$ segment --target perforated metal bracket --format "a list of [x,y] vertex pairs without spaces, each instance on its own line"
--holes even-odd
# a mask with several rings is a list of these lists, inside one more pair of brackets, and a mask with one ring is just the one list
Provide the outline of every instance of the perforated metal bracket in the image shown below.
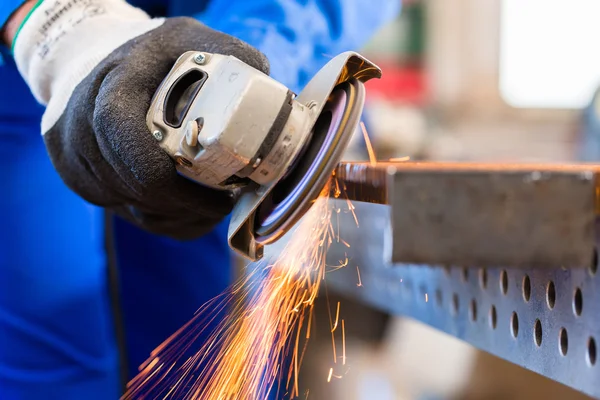
[[439,267],[426,265],[390,264],[385,261],[386,230],[381,228],[389,224],[389,206],[354,202],[355,211],[361,225],[358,229],[352,216],[340,212],[340,234],[352,247],[334,243],[328,255],[330,265],[339,264],[339,260],[350,259],[347,266],[327,275],[328,287],[391,314],[413,318],[465,341],[480,349],[519,365],[600,399],[600,363],[598,357],[600,334],[600,321],[596,318],[600,311],[600,276],[597,257],[590,255],[589,263],[578,268],[560,269],[528,269]]

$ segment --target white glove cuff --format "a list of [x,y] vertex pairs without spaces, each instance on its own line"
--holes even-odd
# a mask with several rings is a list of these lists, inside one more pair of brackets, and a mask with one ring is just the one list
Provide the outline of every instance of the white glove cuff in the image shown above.
[[161,19],[151,19],[145,12],[128,4],[123,0],[70,0],[66,1],[46,0],[34,11],[21,29],[14,45],[15,60],[21,74],[28,84],[36,99],[47,107],[42,122],[42,132],[49,130],[57,121],[63,112],[74,89],[100,62],[116,49],[128,41],[160,26],[165,21]]

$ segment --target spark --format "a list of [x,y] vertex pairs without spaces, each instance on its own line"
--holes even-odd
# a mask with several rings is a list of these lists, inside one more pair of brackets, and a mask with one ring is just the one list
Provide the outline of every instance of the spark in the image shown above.
[[340,228],[340,219],[339,212],[340,214],[340,209],[339,207],[336,211],[337,230],[337,241],[339,244],[340,238],[339,232]]
[[337,307],[336,318],[332,328],[331,332],[333,332],[337,329],[339,316],[340,308],[340,303],[338,300]]
[[355,221],[357,227],[359,227],[359,222],[355,212],[355,208],[354,206],[349,199],[345,200],[347,201],[348,208],[352,214]]
[[371,166],[375,166],[377,164],[377,160],[367,131],[364,122],[360,121],[360,125],[364,138],[367,149],[369,155],[369,159]]
[[337,325],[339,316],[339,312],[340,302],[338,302],[338,306],[336,316],[336,320],[334,324],[332,317],[331,310],[329,306],[330,302],[329,301],[329,295],[327,286],[325,286],[325,291],[326,301],[328,306],[327,308],[330,327],[331,329],[330,334],[331,332],[332,348],[333,362],[337,364],[337,352],[335,338],[335,332]]
[[339,260],[340,264],[334,267],[331,267],[329,271],[327,272],[334,272],[342,268],[345,268],[349,263],[349,258],[346,256],[345,260]]
[[[334,177],[298,225],[290,240],[277,258],[260,262],[248,267],[248,273],[226,292],[202,306],[190,321],[159,346],[141,367],[139,375],[130,382],[122,400],[159,398],[167,400],[206,400],[221,399],[232,400],[263,399],[274,393],[285,394],[294,398],[300,396],[299,372],[310,335],[313,307],[326,273],[326,252],[338,234],[335,230],[331,220],[333,213],[339,214],[338,208],[328,201],[331,185],[335,182],[337,192],[341,187]],[[335,324],[332,324],[334,362],[337,358],[334,332],[338,326],[340,306],[338,302]],[[342,318],[342,361],[346,362],[345,335],[345,323]],[[351,210],[358,225],[353,205],[348,201]],[[328,379],[337,377],[331,368]],[[339,267],[347,266],[347,257]],[[351,246],[340,238],[346,247]]]
[[334,181],[335,185],[334,198],[339,198],[339,197],[341,194],[341,192],[339,184],[337,177]]
[[428,302],[428,295],[429,294],[425,293],[425,301]]
[[343,351],[342,360],[343,360],[342,364],[345,365],[346,363],[346,349],[345,330],[345,322],[343,318],[342,320],[342,345]]
[[[333,174],[332,179],[298,225],[290,239],[277,258],[249,265],[247,274],[223,293],[199,308],[192,319],[153,351],[150,358],[140,367],[140,373],[128,384],[126,393],[120,400],[160,398],[164,400],[239,400],[268,398],[272,394],[300,397],[299,373],[311,333],[314,304],[327,272],[326,255],[330,245],[336,240],[349,248],[350,244],[340,238],[339,223],[340,207],[328,202],[328,195],[337,200],[346,190],[345,184]],[[334,363],[338,364],[335,335],[340,317],[340,304],[338,301],[335,324],[328,306]],[[376,164],[375,155],[364,125],[360,123],[369,151],[371,166]],[[341,318],[342,342],[342,365],[346,364],[345,320]],[[353,203],[345,196],[347,207],[358,228],[359,224]],[[327,380],[343,377],[334,374],[332,366]],[[347,254],[345,259],[336,269],[346,267],[349,262]],[[331,219],[334,212],[338,218],[336,230]],[[357,265],[358,287],[363,285]]]
[[411,159],[410,156],[405,156],[403,157],[395,158],[391,158],[387,161],[394,162],[402,162],[409,161]]
[[361,287],[362,285],[361,277],[360,273],[359,268],[360,267],[356,266],[358,276],[358,280],[357,287]]

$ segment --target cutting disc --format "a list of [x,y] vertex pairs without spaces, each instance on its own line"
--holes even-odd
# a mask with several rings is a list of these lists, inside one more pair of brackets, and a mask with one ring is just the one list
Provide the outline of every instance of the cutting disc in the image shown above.
[[364,84],[354,78],[337,86],[331,93],[328,100],[314,126],[310,139],[301,154],[293,164],[286,176],[276,184],[268,196],[261,204],[256,213],[256,218],[254,222],[254,231],[257,242],[267,244],[276,240],[286,233],[307,211],[321,192],[331,177],[333,171],[340,160],[346,148],[350,138],[356,129],[363,109],[365,94]]

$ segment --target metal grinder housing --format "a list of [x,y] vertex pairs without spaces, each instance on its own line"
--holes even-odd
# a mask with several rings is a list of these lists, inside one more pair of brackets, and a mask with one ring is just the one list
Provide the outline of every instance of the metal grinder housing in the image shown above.
[[241,192],[229,226],[229,244],[236,251],[250,260],[260,259],[263,254],[263,246],[280,238],[304,215],[328,181],[360,119],[364,102],[364,81],[382,76],[380,69],[355,52],[342,53],[328,62],[297,96],[282,84],[234,57],[208,53],[188,52],[180,57],[155,94],[147,118],[147,125],[160,146],[177,162],[178,173],[194,181],[219,190],[233,190]]

